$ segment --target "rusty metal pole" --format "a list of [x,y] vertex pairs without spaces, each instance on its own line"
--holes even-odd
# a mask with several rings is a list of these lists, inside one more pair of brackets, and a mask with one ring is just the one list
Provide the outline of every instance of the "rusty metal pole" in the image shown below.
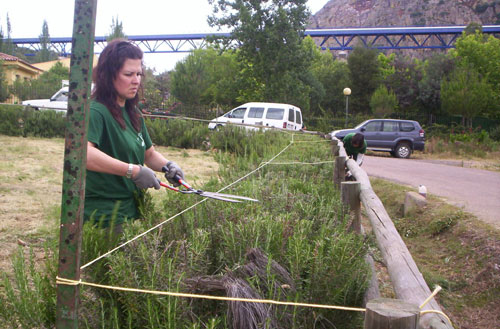
[[[86,163],[87,148],[88,102],[90,94],[93,53],[97,0],[75,0],[74,18],[68,106],[66,121],[64,164],[59,249],[58,277],[74,280],[80,280],[80,262],[81,240],[85,191]],[[62,285],[58,284],[57,292],[56,329],[78,328],[79,286]]]

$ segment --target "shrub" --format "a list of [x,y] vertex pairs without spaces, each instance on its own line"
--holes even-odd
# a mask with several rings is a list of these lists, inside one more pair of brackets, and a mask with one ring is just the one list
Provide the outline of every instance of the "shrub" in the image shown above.
[[209,132],[207,124],[193,121],[189,121],[178,119],[167,119],[169,120],[154,118],[156,119],[146,119],[146,124],[151,138],[156,144],[164,146],[169,146],[181,148],[191,148],[202,149],[206,147],[206,142]]
[[22,136],[45,137],[49,138],[56,137],[65,137],[65,118],[62,113],[59,113],[51,110],[43,111],[36,111],[29,107],[19,106],[12,106],[4,105],[0,107],[0,133],[3,134],[13,136]]
[[33,252],[30,248],[28,259],[26,259],[23,248],[19,248],[18,252],[14,256],[12,261],[14,272],[14,278],[10,279],[4,272],[1,285],[4,289],[0,296],[0,325],[6,329],[8,325],[12,328],[50,328],[54,326],[55,320],[56,292],[56,287],[55,282],[57,261],[54,255],[55,243],[51,247],[47,247],[46,252],[47,257],[45,263],[45,268],[41,271],[35,268],[35,257]]
[[[231,204],[210,200],[168,222],[164,226],[133,242],[82,271],[83,281],[152,290],[222,295],[237,291],[247,297],[350,306],[361,305],[370,272],[363,260],[368,247],[363,238],[349,231],[349,218],[345,217],[339,194],[331,182],[331,165],[305,166],[284,164],[267,166],[226,192],[258,198],[260,203]],[[82,287],[80,312],[81,328],[234,328],[231,315],[235,310],[254,315],[255,304],[230,303]],[[210,140],[221,149],[215,154],[221,165],[218,179],[211,179],[202,189],[216,191],[242,177],[261,163],[268,160],[290,144],[290,135],[275,131],[253,132],[226,126],[222,131],[209,133]],[[327,327],[334,323],[336,328],[362,328],[362,314],[331,310],[266,305],[264,321],[275,324],[274,328],[300,328]],[[145,219],[124,225],[124,234],[120,239],[125,242],[197,202],[197,196],[168,192],[154,203],[147,197],[142,210]],[[14,313],[12,302],[1,299],[0,324],[30,327],[53,327],[54,318],[44,318],[45,310],[37,305],[54,299],[55,286],[50,286],[49,292],[27,295],[38,302]],[[313,136],[301,135],[295,139],[312,139],[315,143],[293,143],[278,159],[284,162],[312,162],[331,159],[330,146]],[[82,259],[84,263],[111,249],[119,243],[108,232],[86,224],[84,228]],[[24,273],[15,279],[19,282],[27,281],[28,274]],[[53,278],[56,274],[49,272],[39,275]],[[251,255],[257,255],[261,261],[252,260]],[[35,322],[23,322],[33,318]]]
[[0,133],[5,135],[12,136],[23,136],[23,114],[24,114],[22,106],[16,106],[0,105]]

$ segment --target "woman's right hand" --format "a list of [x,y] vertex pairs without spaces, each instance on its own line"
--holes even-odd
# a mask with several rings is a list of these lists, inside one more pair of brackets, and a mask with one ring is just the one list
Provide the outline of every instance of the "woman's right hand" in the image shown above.
[[144,166],[138,165],[140,169],[138,173],[132,176],[132,180],[140,189],[144,189],[153,187],[158,190],[160,187],[159,181],[154,171]]

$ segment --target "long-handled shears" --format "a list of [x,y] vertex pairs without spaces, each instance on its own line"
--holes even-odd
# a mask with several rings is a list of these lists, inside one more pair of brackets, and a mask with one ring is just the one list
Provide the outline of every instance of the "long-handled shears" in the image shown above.
[[[160,185],[174,191],[179,192],[185,194],[196,194],[205,197],[225,201],[229,202],[238,203],[244,201],[260,202],[258,200],[247,197],[239,196],[235,195],[218,193],[214,192],[208,192],[201,190],[195,189],[186,182],[177,174],[174,179],[186,189],[182,189],[160,182]],[[165,166],[161,170],[165,173],[170,170]]]

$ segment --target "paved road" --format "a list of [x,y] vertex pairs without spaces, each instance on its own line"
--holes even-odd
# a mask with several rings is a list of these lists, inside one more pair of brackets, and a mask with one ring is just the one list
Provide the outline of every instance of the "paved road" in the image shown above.
[[387,157],[365,156],[362,168],[366,171],[369,176],[377,177],[386,179],[418,188],[419,185],[426,185],[428,193],[443,197],[450,203],[461,206],[467,211],[472,213],[484,221],[491,224],[500,229],[500,173],[490,171],[432,163],[421,160],[399,159]]

